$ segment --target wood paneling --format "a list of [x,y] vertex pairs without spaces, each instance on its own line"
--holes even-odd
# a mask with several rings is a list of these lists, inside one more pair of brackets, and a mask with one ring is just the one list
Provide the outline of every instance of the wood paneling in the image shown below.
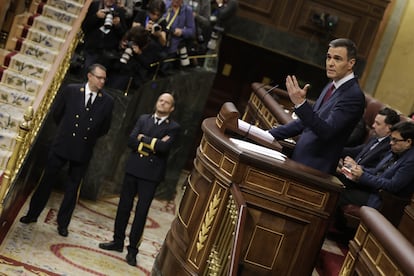
[[[344,1],[336,0],[330,1],[314,0],[310,1],[300,0],[289,0],[271,1],[263,0],[259,1],[247,0],[239,0],[239,8],[238,15],[255,21],[261,24],[269,25],[280,31],[285,31],[304,38],[314,39],[316,37],[324,38],[329,37],[346,37],[351,39],[359,46],[359,56],[363,58],[367,58],[375,37],[377,34],[380,24],[390,0],[372,0],[364,1],[354,0]],[[327,14],[338,17],[337,25],[331,29],[322,27],[315,24],[314,19],[321,14]]]
[[[230,136],[221,128],[228,123],[214,117],[204,120],[202,127],[204,135],[198,149],[193,171],[188,179],[184,196],[181,202],[178,217],[173,223],[153,270],[160,271],[160,275],[228,275],[229,267],[237,267],[237,275],[311,275],[332,214],[342,187],[336,178],[304,166],[290,160],[281,161],[240,149],[229,140]],[[236,204],[233,199],[237,194],[239,198],[238,202],[244,202],[245,208],[245,217],[240,220],[241,203]],[[240,256],[238,260],[233,258],[229,265],[230,251]],[[237,244],[234,237],[239,237]]]

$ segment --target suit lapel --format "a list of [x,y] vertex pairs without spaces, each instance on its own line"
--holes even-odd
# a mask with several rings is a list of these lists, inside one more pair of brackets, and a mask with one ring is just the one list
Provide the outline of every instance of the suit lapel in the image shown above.
[[[374,149],[370,151],[371,146],[372,147],[376,140],[376,138],[374,138],[370,140],[357,157],[357,159],[361,159],[359,160],[361,161],[367,158],[370,154],[375,148]],[[379,146],[378,144],[377,148]]]

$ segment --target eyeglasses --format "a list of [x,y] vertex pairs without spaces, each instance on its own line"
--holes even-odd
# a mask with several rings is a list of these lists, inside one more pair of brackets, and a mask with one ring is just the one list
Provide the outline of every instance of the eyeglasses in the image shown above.
[[406,141],[406,139],[400,139],[393,137],[391,137],[390,140],[391,143],[395,143],[403,141]]
[[98,76],[91,72],[90,73],[99,80],[102,81],[106,81],[106,77]]

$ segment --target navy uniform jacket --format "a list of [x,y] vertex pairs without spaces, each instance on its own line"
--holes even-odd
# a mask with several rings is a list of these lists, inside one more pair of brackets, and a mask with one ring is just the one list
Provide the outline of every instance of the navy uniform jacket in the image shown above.
[[360,119],[364,111],[365,103],[365,97],[359,86],[357,79],[353,78],[342,85],[336,90],[326,103],[322,105],[322,101],[327,91],[330,84],[326,86],[313,107],[307,102],[294,110],[299,118],[285,125],[270,129],[270,133],[278,140],[300,135],[293,152],[292,159],[306,165],[327,173],[334,173],[336,169],[340,156],[349,136]]
[[[156,182],[161,182],[164,178],[167,164],[168,154],[179,133],[180,127],[178,123],[168,118],[159,125],[154,125],[154,118],[152,114],[144,114],[139,117],[129,137],[128,145],[132,150],[126,164],[126,173],[130,174],[136,177]],[[139,142],[137,138],[138,134],[143,134],[146,136]],[[166,135],[170,136],[170,139],[165,142],[161,140]]]
[[85,84],[68,84],[57,96],[54,106],[53,114],[55,121],[58,126],[58,130],[52,148],[53,151],[60,156],[72,161],[81,162],[88,162],[92,154],[94,146],[98,138],[107,133],[110,127],[114,102],[112,97],[103,91],[99,91],[92,105],[91,110],[87,111],[85,107]]
[[[414,191],[414,146],[401,155],[397,160],[397,161],[387,168],[382,174],[378,175],[377,174],[390,159],[393,155],[393,153],[389,153],[375,168],[366,170],[364,172],[361,176],[358,181],[359,184],[376,190],[384,189],[392,193],[405,198],[411,197]],[[381,202],[378,193],[372,193],[368,201],[367,206],[378,208]]]

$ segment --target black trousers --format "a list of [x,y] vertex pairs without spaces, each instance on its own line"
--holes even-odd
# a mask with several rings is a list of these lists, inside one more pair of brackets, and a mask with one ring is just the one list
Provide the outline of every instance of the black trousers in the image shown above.
[[78,198],[78,192],[81,181],[86,171],[89,162],[83,163],[68,160],[56,154],[52,151],[50,151],[45,169],[41,180],[31,199],[29,210],[27,215],[34,218],[37,218],[43,210],[49,198],[58,175],[63,166],[67,163],[69,163],[68,174],[68,179],[64,185],[64,197],[59,209],[57,220],[59,227],[68,227]]
[[138,194],[138,201],[136,205],[134,218],[129,236],[129,240],[128,251],[136,255],[138,253],[138,249],[143,233],[148,213],[152,201],[158,184],[159,183],[138,178],[127,173],[124,178],[122,189],[118,206],[115,222],[114,241],[119,244],[124,244],[125,234],[133,205],[135,196]]

